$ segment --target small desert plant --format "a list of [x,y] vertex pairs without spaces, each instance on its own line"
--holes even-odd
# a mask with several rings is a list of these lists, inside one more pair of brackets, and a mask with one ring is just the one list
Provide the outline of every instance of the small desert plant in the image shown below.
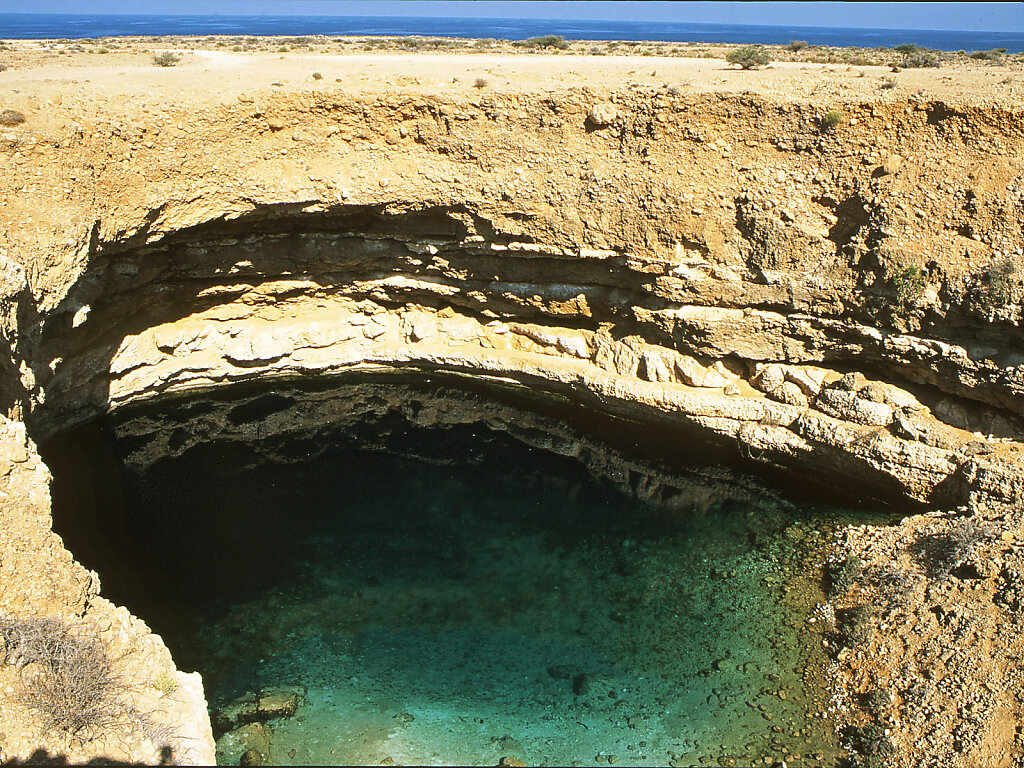
[[1,111],[0,112],[0,126],[11,127],[19,125],[25,122],[26,118],[21,112],[11,109],[6,109]]
[[850,729],[847,734],[850,740],[850,745],[857,754],[854,764],[857,768],[885,768],[891,764],[894,750],[891,742],[885,733],[885,729],[877,724],[869,724]]
[[925,274],[921,268],[915,265],[899,266],[890,280],[894,290],[897,302],[903,307],[914,304],[922,296],[926,283]]
[[1001,61],[1007,49],[993,49],[985,51],[975,51],[969,54],[970,59],[982,60],[996,62]]
[[937,54],[920,48],[917,52],[905,55],[900,63],[903,68],[935,68],[939,67],[939,60]]
[[169,51],[165,51],[153,55],[152,58],[154,65],[161,67],[171,67],[176,65],[180,61],[180,57]]
[[771,60],[766,51],[761,46],[745,46],[728,51],[726,57],[726,61],[732,64],[736,64],[745,70],[754,69],[760,66],[767,65]]
[[877,575],[877,581],[879,585],[881,595],[887,599],[890,606],[895,605],[913,592],[915,585],[914,577],[909,573],[890,566],[882,569]]
[[995,309],[1006,305],[1012,298],[1016,266],[1011,258],[1006,257],[993,263],[980,275],[976,283],[975,291],[983,306],[988,309]]
[[488,86],[488,82],[485,78],[479,77],[475,79],[474,84],[473,84],[475,88],[480,89],[486,88]]
[[513,45],[517,47],[536,48],[554,48],[558,50],[564,50],[568,49],[570,44],[563,37],[554,35],[546,35],[529,38],[525,40],[513,42]]
[[38,713],[44,729],[54,733],[63,733],[80,742],[95,738],[118,724],[128,710],[122,702],[123,686],[116,674],[105,648],[98,638],[75,631],[64,622],[52,619],[9,620],[0,620],[0,662],[21,668],[22,688],[17,697],[22,704]]
[[896,81],[890,78],[886,78],[883,82],[879,87],[883,90],[887,90],[895,88],[897,84]]
[[941,582],[953,576],[977,577],[973,572],[974,566],[967,563],[975,552],[976,548],[991,541],[998,536],[993,524],[971,517],[952,521],[947,530],[923,536],[915,543],[914,548],[919,554],[926,568],[929,577]]
[[911,55],[916,53],[919,49],[917,45],[912,43],[906,43],[895,46],[894,49],[896,52],[901,53],[905,55]]
[[787,47],[789,51],[796,52],[802,50],[808,46],[807,41],[797,40],[791,40]]
[[840,639],[849,647],[853,647],[863,643],[870,637],[871,623],[875,613],[874,607],[869,604],[863,604],[837,612],[838,626]]
[[101,47],[96,50],[97,55],[98,54],[106,54],[110,52],[111,51],[107,48],[105,47]]
[[165,696],[169,695],[179,688],[179,684],[177,679],[173,672],[164,670],[151,683],[153,687]]
[[828,590],[830,594],[835,595],[845,594],[862,576],[864,571],[864,564],[862,560],[855,556],[844,558],[840,563],[831,563],[827,570]]
[[829,131],[833,130],[842,123],[843,119],[841,113],[835,110],[830,110],[823,115],[819,122],[820,128],[823,131]]
[[313,72],[311,76],[314,80],[321,80],[323,77],[322,73],[318,72]]

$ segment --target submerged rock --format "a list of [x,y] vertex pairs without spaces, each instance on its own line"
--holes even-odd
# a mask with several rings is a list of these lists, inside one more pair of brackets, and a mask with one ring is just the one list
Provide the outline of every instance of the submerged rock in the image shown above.
[[264,689],[257,693],[248,693],[237,698],[214,713],[214,722],[220,730],[229,731],[245,723],[260,723],[274,719],[293,716],[305,698],[306,690],[304,686],[278,686]]
[[216,757],[218,765],[262,765],[271,762],[271,754],[270,750],[272,733],[271,729],[264,723],[248,723],[221,736],[216,743]]

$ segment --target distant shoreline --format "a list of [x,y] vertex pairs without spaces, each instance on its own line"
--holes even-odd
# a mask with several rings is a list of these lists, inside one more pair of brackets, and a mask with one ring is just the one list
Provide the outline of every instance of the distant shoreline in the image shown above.
[[220,36],[250,36],[402,37],[415,36],[518,41],[541,35],[557,35],[571,41],[623,41],[676,43],[785,45],[792,40],[803,40],[812,45],[877,49],[909,43],[939,51],[974,51],[1004,48],[1010,53],[1024,53],[1024,31],[895,30],[889,29],[622,21],[587,21],[581,20],[363,16],[357,17],[240,15],[130,15],[0,13],[0,38],[11,40],[99,39],[119,37]]

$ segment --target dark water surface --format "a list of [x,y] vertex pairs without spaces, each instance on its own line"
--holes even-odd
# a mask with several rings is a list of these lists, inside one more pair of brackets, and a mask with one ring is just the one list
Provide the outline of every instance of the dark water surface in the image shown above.
[[[273,443],[274,438],[232,441],[214,434],[140,469],[131,458],[158,419],[195,429],[209,415],[182,401],[87,425],[44,449],[54,473],[55,526],[86,566],[99,571],[107,597],[128,605],[166,639],[181,667],[202,671],[212,707],[266,685],[303,685],[308,695],[298,717],[273,723],[275,763],[493,765],[508,755],[532,764],[593,764],[612,755],[623,765],[657,765],[731,756],[740,765],[799,754],[803,765],[834,765],[840,756],[825,718],[827,695],[821,690],[822,638],[808,622],[819,599],[823,552],[833,527],[866,514],[790,502],[738,475],[736,493],[690,488],[691,507],[669,510],[625,496],[569,458],[542,451],[472,423],[450,428],[399,427],[390,411],[384,450],[364,451],[351,438],[303,451],[301,440]],[[229,410],[257,417],[266,397]],[[265,433],[284,406],[248,426]],[[434,402],[425,397],[411,410],[421,412]],[[312,406],[298,400],[292,407],[308,414]]]
[[28,39],[45,38],[90,38],[112,36],[203,35],[347,35],[404,36],[411,35],[520,40],[535,36],[554,34],[570,39],[769,44],[785,44],[797,38],[818,45],[870,47],[892,47],[906,42],[940,50],[985,50],[1001,47],[1013,52],[1024,52],[1024,30],[987,31],[923,30],[691,23],[664,21],[557,20],[552,19],[355,16],[195,15],[143,15],[0,13],[0,38]]

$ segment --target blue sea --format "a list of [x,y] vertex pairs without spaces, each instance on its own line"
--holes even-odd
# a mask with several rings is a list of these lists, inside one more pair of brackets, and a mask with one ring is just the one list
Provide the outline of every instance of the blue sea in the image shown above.
[[887,47],[908,43],[945,51],[1005,48],[1011,53],[1024,52],[1024,30],[998,31],[913,30],[712,24],[652,21],[603,21],[542,19],[360,16],[192,15],[110,15],[6,13],[0,14],[0,39],[93,38],[112,36],[204,35],[343,35],[404,36],[411,35],[520,40],[535,36],[553,34],[569,39],[728,43],[784,44],[797,38],[813,44],[834,46]]

